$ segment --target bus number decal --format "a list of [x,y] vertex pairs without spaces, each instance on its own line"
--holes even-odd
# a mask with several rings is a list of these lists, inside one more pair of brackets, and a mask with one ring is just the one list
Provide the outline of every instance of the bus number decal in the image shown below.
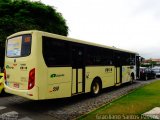
[[111,73],[112,72],[112,68],[105,68],[105,72],[107,73]]
[[20,70],[23,71],[27,71],[27,67],[26,64],[20,64]]
[[58,91],[59,90],[59,86],[55,86],[57,87],[53,87],[53,91]]

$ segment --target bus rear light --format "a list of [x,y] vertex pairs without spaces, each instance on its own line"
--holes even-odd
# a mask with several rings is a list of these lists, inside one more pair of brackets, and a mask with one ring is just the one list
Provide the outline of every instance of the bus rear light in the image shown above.
[[35,85],[35,68],[31,69],[33,70],[30,70],[29,75],[28,86],[28,90],[32,89]]

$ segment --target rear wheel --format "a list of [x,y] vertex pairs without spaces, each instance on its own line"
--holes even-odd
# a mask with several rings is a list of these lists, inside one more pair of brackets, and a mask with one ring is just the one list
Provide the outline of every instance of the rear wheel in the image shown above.
[[100,93],[101,89],[101,85],[99,81],[98,80],[94,80],[92,83],[91,88],[91,92],[92,96],[96,96]]

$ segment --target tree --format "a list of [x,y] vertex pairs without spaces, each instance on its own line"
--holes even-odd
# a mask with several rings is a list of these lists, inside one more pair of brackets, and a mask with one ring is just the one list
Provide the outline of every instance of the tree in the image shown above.
[[66,22],[61,13],[57,12],[55,8],[50,6],[44,5],[43,3],[39,2],[31,2],[28,0],[0,0],[0,42],[4,42],[7,36],[16,32],[21,31],[35,29],[53,33],[62,35],[67,36],[68,34],[68,27],[66,24]]
[[62,35],[67,36],[68,32],[68,27],[65,20],[61,14],[62,13],[57,12],[55,8],[50,6],[44,5],[43,3],[39,2],[31,2],[28,0],[0,0],[0,67],[3,67],[4,59],[4,44],[7,37],[8,36],[16,32],[21,31],[35,29],[53,33]]

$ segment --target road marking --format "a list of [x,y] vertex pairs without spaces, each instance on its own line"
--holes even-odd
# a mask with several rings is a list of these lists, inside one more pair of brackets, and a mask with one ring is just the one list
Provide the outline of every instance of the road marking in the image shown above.
[[6,108],[5,106],[0,106],[0,110],[2,110]]
[[34,120],[28,117],[25,117],[17,120]]
[[[34,120],[26,116],[22,118],[18,119],[18,115],[19,113],[15,111],[10,111],[12,112],[8,112],[1,114],[0,115],[0,120],[1,120],[1,118],[5,120]],[[1,110],[8,108],[4,106],[0,106],[0,110]]]
[[7,120],[11,120],[9,119],[13,120],[17,120],[18,116],[18,112],[14,111],[10,111],[12,112],[9,112],[1,114],[1,118]]

